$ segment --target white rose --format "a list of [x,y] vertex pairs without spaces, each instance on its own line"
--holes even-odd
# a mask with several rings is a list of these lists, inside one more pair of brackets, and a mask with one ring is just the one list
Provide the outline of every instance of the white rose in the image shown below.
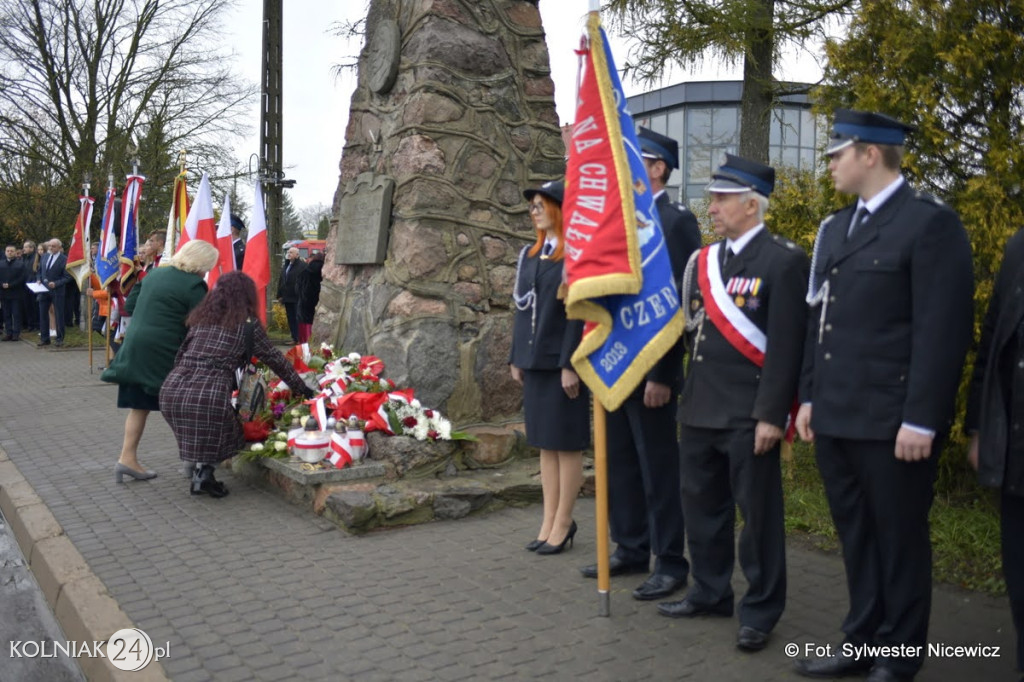
[[301,415],[300,410],[296,409],[292,409],[291,411],[291,415],[295,417],[297,417]]
[[287,441],[289,435],[285,432],[278,432],[276,435],[276,439],[280,441]]
[[260,452],[264,450],[264,444],[259,442],[255,443],[253,443],[250,448],[252,452],[253,451],[256,452]]
[[353,352],[348,355],[349,362],[357,362],[361,359],[361,355],[359,353]]
[[287,448],[287,443],[282,441],[278,441],[274,443],[274,447],[275,451],[280,452],[284,452]]

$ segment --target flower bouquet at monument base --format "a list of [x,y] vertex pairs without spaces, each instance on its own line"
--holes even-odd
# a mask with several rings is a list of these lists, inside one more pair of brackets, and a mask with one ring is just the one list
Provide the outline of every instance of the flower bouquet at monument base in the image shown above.
[[244,425],[246,441],[251,443],[244,454],[246,458],[273,457],[281,458],[296,457],[313,466],[343,468],[369,456],[368,435],[374,433],[389,436],[405,436],[417,441],[430,442],[473,439],[470,435],[453,429],[450,421],[437,410],[421,405],[412,387],[398,388],[393,381],[384,377],[384,363],[376,356],[351,353],[338,356],[331,345],[322,344],[318,350],[312,352],[307,343],[293,346],[285,355],[310,387],[317,392],[309,401],[294,397],[288,387],[265,366],[258,367],[268,380],[267,409]]

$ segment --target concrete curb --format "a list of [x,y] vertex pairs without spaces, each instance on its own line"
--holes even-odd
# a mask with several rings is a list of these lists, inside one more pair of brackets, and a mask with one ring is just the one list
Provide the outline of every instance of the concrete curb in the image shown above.
[[[91,642],[105,642],[116,630],[135,627],[131,620],[112,597],[64,532],[60,525],[2,448],[0,448],[0,508],[10,527],[48,604],[69,641],[91,647]],[[153,661],[144,670],[137,672],[122,671],[113,666],[108,659],[83,656],[76,659],[87,679],[93,682],[160,682],[169,680],[160,662]]]

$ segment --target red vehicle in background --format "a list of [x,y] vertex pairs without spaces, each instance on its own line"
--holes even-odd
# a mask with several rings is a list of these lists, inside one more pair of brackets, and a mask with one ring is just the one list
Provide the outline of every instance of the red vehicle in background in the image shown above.
[[315,252],[325,253],[326,247],[326,241],[317,239],[304,239],[302,240],[291,240],[284,243],[282,256],[285,255],[290,248],[295,247],[299,249],[300,258],[305,261],[308,261],[310,256]]

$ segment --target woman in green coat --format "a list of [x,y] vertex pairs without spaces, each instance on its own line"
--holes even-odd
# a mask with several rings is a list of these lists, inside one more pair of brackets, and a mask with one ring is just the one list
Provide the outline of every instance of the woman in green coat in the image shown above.
[[135,285],[126,304],[126,314],[132,317],[123,345],[101,377],[103,381],[119,384],[117,407],[128,409],[122,449],[115,470],[115,481],[121,483],[125,475],[137,480],[153,479],[157,474],[142,467],[138,460],[137,450],[150,411],[159,411],[158,397],[161,384],[172,368],[176,354],[186,334],[185,318],[201,302],[207,291],[203,276],[218,262],[217,248],[205,241],[194,240],[185,244],[165,266],[152,271]]

